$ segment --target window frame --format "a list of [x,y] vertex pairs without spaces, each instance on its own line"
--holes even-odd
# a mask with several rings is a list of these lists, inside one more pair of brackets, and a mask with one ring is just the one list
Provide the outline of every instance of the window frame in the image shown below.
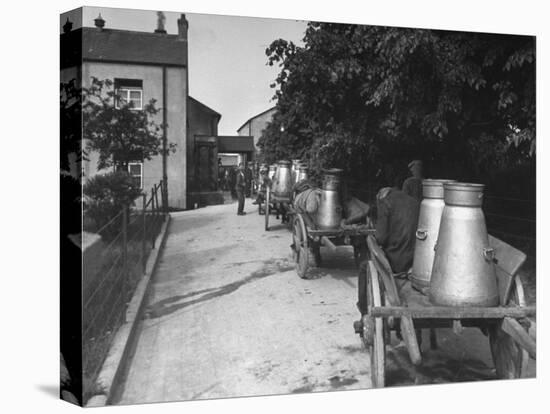
[[131,97],[131,92],[139,92],[139,106],[130,107],[129,109],[138,111],[143,109],[144,104],[143,101],[143,81],[139,79],[114,78],[115,100],[115,108],[120,109],[121,94],[124,93],[125,97],[122,97],[127,103],[132,102]]
[[[144,163],[141,161],[133,161],[128,163],[128,173],[132,179],[135,178],[139,177],[140,181],[140,183],[139,188],[143,190]],[[132,174],[131,170],[131,166],[133,166],[134,165],[139,165],[140,167],[140,173],[141,174],[137,175]]]
[[128,103],[132,102],[131,97],[130,99],[131,92],[139,92],[140,95],[139,100],[139,107],[135,105],[128,108],[131,110],[143,110],[143,92],[142,88],[124,86],[120,86],[116,91],[115,108],[120,110],[120,105],[119,101],[122,99],[120,95],[123,90],[126,96],[124,100]]

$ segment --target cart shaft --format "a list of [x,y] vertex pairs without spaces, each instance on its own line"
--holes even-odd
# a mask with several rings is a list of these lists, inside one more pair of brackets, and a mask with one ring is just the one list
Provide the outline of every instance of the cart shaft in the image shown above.
[[485,318],[492,318],[497,319],[506,317],[517,318],[521,318],[536,315],[536,310],[535,306],[519,307],[444,307],[440,306],[422,307],[384,306],[382,307],[372,307],[369,312],[375,317],[398,317],[409,316],[413,318],[450,319]]

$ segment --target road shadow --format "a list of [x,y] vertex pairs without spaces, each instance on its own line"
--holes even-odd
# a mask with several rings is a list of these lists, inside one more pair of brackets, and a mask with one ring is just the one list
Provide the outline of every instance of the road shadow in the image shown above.
[[169,230],[171,234],[177,234],[185,232],[191,230],[195,230],[217,222],[221,220],[222,216],[208,215],[199,215],[191,213],[188,215],[183,215],[175,218],[171,221]]
[[[240,245],[236,243],[229,245],[216,247],[195,251],[168,250],[163,248],[160,259],[158,273],[163,272],[163,281],[179,279],[185,274],[189,275],[204,267],[211,265],[214,261],[218,261],[224,256],[230,255],[232,250]],[[175,256],[179,260],[172,260]]]
[[[197,304],[212,300],[232,293],[251,282],[294,269],[294,266],[285,259],[278,260],[270,259],[263,262],[264,266],[242,279],[217,287],[205,289],[163,299],[148,306],[144,313],[144,319],[156,319],[173,313],[184,308]],[[193,297],[197,298],[190,300],[185,300]]]

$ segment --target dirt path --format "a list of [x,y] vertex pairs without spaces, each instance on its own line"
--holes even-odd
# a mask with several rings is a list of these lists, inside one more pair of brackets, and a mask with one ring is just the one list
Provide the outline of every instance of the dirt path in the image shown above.
[[[121,390],[120,404],[352,389],[371,387],[368,357],[351,325],[358,315],[355,305],[357,279],[352,252],[349,248],[340,248],[334,255],[322,250],[325,267],[319,270],[314,280],[302,280],[296,275],[290,255],[290,233],[283,226],[276,226],[269,232],[263,231],[263,216],[259,216],[247,199],[246,216],[236,216],[236,204],[216,206],[174,214],[165,248],[154,280],[132,360]],[[456,339],[450,331],[439,336],[443,350],[426,352],[429,358],[421,370],[410,366],[405,348],[389,349],[388,385],[460,381],[494,378],[487,339],[475,331]]]

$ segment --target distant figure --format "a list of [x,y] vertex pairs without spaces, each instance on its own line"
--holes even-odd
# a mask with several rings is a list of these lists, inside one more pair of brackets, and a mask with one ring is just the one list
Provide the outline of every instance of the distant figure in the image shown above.
[[218,189],[224,190],[224,186],[225,174],[221,161],[220,157],[218,160]]
[[422,190],[423,168],[422,161],[418,160],[412,160],[408,165],[409,169],[411,172],[412,176],[406,179],[403,184],[402,189],[404,193],[414,198],[422,202]]
[[229,182],[228,182],[231,195],[233,199],[237,199],[237,194],[235,185],[236,183],[237,168],[236,166],[234,167],[230,167],[229,172]]
[[417,227],[420,204],[417,199],[395,188],[386,187],[381,189],[377,195],[377,207],[376,240],[385,252],[394,273],[406,272],[411,268],[413,260],[415,243],[415,236]]
[[235,188],[237,194],[238,204],[238,208],[237,215],[245,215],[244,209],[245,199],[246,183],[246,179],[244,171],[244,167],[242,163],[240,163],[238,169],[236,177],[236,181]]
[[246,197],[250,197],[251,195],[251,189],[253,178],[253,172],[251,167],[252,163],[251,162],[247,162],[247,166],[244,170],[246,186],[245,193]]
[[268,176],[268,169],[266,168],[261,168],[260,173],[259,186],[256,199],[252,204],[256,205],[261,204],[265,202],[265,196],[267,189],[271,184],[271,181]]

